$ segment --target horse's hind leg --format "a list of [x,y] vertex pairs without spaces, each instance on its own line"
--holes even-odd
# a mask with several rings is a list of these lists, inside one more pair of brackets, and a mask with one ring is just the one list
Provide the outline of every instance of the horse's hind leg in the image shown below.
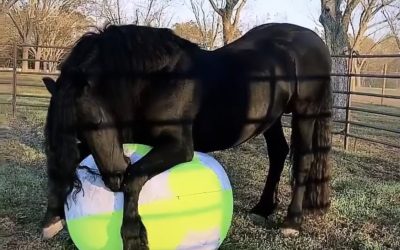
[[[73,172],[77,169],[62,169],[57,165],[49,164],[47,169],[48,175],[48,186],[47,209],[44,218],[42,222],[42,239],[49,239],[53,237],[60,231],[63,229],[65,216],[64,213],[64,206],[67,189],[71,183],[66,179],[66,175],[67,176],[73,175]],[[89,155],[89,151],[86,145],[81,143],[78,148],[80,155],[79,162],[84,158]]]
[[314,157],[313,154],[313,136],[315,121],[315,112],[307,111],[309,112],[293,113],[292,124],[292,138],[291,145],[293,161],[292,172],[293,172],[292,181],[293,194],[291,202],[289,206],[288,213],[282,228],[282,232],[284,236],[298,236],[302,221],[303,209],[303,201],[306,189],[306,183]]
[[265,221],[266,218],[273,213],[277,206],[278,202],[278,186],[280,179],[281,174],[284,167],[284,163],[288,153],[289,149],[287,142],[284,135],[281,121],[280,117],[264,134],[267,143],[267,147],[270,165],[269,169],[266,183],[258,204],[251,210],[251,216],[253,220],[257,221],[261,220]]

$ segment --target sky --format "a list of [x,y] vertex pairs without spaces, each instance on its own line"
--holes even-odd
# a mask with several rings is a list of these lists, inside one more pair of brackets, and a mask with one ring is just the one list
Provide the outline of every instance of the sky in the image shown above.
[[[320,0],[248,0],[242,12],[241,21],[241,25],[245,28],[250,24],[268,22],[287,22],[300,25],[308,28],[313,29],[317,26],[320,9]],[[177,6],[176,16],[174,20],[178,21],[191,20],[193,15],[187,5]]]
[[[260,24],[268,22],[287,22],[300,25],[314,30],[319,24],[318,19],[320,11],[320,0],[248,0],[242,11],[240,22],[240,27],[242,31],[248,30],[256,24]],[[173,13],[173,18],[171,24],[192,20],[195,20],[189,4],[189,0],[172,0],[173,6],[170,6],[168,11]],[[122,0],[125,11],[133,10],[135,4],[140,4],[143,0]],[[204,0],[206,5],[210,7],[208,0]]]

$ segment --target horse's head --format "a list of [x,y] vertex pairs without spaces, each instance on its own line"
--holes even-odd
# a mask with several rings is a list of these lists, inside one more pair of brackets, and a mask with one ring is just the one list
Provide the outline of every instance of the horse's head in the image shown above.
[[[79,39],[61,66],[61,73],[56,82],[48,77],[43,80],[52,97],[46,127],[47,151],[52,164],[62,169],[74,170],[80,158],[77,141],[84,143],[90,150],[107,186],[114,190],[118,190],[122,175],[129,163],[128,158],[124,157],[122,145],[122,134],[117,119],[124,115],[129,119],[133,119],[132,105],[138,103],[147,81],[154,81],[154,77],[145,75],[154,72],[171,70],[177,62],[181,51],[180,46],[188,46],[193,49],[198,47],[176,36],[167,29],[155,29],[130,25],[126,26],[110,26],[98,32],[90,32]],[[130,112],[122,112],[123,106],[129,106]],[[168,42],[158,42],[164,40]]]
[[119,132],[115,125],[113,115],[107,105],[107,100],[101,98],[101,95],[93,83],[86,79],[85,74],[66,74],[62,72],[57,82],[50,78],[44,78],[43,81],[51,95],[51,97],[46,127],[46,134],[48,154],[53,161],[48,163],[60,165],[61,168],[66,168],[65,172],[72,169],[74,171],[82,156],[78,149],[78,143],[84,143],[89,149],[96,163],[106,185],[114,191],[118,190],[122,181],[123,173],[128,164],[128,159],[124,155]]

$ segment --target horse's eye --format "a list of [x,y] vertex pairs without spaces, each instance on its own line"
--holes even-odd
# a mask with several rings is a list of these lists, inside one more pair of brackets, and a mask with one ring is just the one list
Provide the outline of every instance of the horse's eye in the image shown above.
[[96,107],[97,106],[91,103],[86,103],[85,105],[81,105],[81,106],[78,111],[78,116],[79,122],[83,123],[84,124],[97,126],[101,124],[103,121],[103,113],[100,108]]

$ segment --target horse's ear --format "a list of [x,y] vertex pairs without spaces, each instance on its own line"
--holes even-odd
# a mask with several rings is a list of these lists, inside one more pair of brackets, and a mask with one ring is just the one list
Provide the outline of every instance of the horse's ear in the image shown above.
[[48,77],[46,77],[42,78],[42,79],[47,89],[50,93],[52,95],[54,95],[56,91],[56,83],[52,78]]

